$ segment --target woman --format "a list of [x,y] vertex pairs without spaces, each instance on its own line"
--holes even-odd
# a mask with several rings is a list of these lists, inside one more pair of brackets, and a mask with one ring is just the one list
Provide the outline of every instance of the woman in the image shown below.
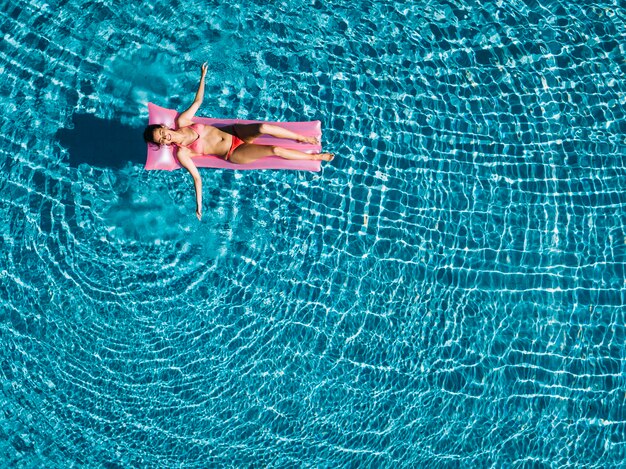
[[178,148],[176,154],[179,162],[193,177],[196,196],[196,214],[199,220],[202,216],[202,181],[197,168],[193,161],[194,157],[204,155],[217,155],[235,164],[246,164],[267,156],[274,155],[287,159],[304,160],[318,160],[331,161],[335,155],[331,153],[308,154],[300,151],[274,146],[259,145],[252,143],[258,136],[265,134],[279,138],[291,139],[305,143],[318,144],[316,137],[307,137],[271,124],[257,124],[235,125],[221,128],[195,123],[192,119],[202,103],[204,95],[204,81],[207,71],[207,63],[201,66],[201,79],[195,98],[191,106],[176,118],[176,129],[171,129],[163,125],[149,125],[144,132],[145,142],[161,145],[174,145]]

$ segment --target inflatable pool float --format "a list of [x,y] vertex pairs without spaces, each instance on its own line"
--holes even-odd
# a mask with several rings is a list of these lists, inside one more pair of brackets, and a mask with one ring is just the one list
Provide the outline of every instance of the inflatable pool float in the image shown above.
[[[321,167],[321,161],[307,160],[289,160],[274,156],[269,156],[248,164],[237,164],[229,162],[215,155],[205,155],[192,158],[197,167],[245,170],[252,170],[273,169],[319,171]],[[254,143],[265,145],[274,145],[310,153],[319,153],[321,150],[321,121],[309,121],[307,122],[267,122],[306,136],[314,136],[318,138],[320,144],[311,144],[276,138],[263,135],[256,139]],[[174,146],[147,144],[147,158],[145,169],[150,170],[166,170],[171,171],[182,167],[175,156],[176,147]],[[164,108],[149,102],[149,124],[163,124],[171,128],[175,126],[174,121],[178,114],[175,110]],[[261,123],[265,121],[231,119],[218,119],[202,117],[193,117],[193,122],[220,127],[236,124]]]

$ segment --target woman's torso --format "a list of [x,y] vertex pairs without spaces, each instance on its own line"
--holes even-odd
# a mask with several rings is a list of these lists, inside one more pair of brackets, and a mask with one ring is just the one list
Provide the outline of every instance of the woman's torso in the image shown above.
[[224,157],[230,148],[232,136],[215,127],[208,125],[193,123],[191,125],[179,128],[188,134],[190,138],[197,137],[185,146],[192,152],[192,156],[207,155],[216,155]]

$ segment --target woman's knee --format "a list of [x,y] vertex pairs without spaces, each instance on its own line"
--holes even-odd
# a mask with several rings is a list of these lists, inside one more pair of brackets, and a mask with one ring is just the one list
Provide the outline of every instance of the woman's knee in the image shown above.
[[259,123],[259,132],[262,134],[267,134],[271,132],[273,126],[270,124],[265,123],[261,123],[260,125]]
[[284,153],[285,149],[279,146],[271,146],[271,150],[272,154],[278,156],[282,157],[285,156]]

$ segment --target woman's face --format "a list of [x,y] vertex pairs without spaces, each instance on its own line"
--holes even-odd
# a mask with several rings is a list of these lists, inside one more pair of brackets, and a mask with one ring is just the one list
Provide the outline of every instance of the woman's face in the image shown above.
[[167,145],[171,144],[172,138],[172,130],[164,126],[161,126],[153,131],[154,140],[157,144],[162,145]]

